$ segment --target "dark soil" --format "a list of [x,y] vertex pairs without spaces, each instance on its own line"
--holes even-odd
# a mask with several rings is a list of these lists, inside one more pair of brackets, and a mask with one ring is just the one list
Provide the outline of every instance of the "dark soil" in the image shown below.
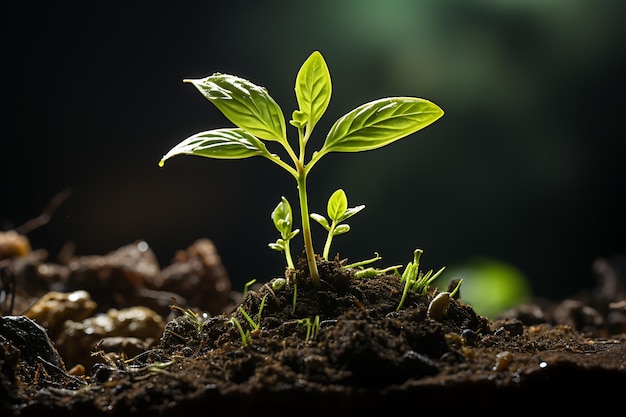
[[[68,255],[64,261],[50,263],[45,252],[5,245],[0,267],[4,313],[0,323],[0,392],[3,415],[129,416],[254,415],[270,413],[281,415],[350,415],[382,413],[469,413],[580,412],[582,407],[593,406],[593,413],[623,409],[622,391],[626,382],[626,278],[618,262],[601,258],[596,265],[597,289],[557,302],[541,302],[520,306],[491,321],[462,302],[463,289],[451,299],[448,308],[428,313],[433,298],[447,289],[430,288],[425,295],[409,292],[402,308],[397,309],[405,286],[397,273],[359,279],[339,261],[318,261],[322,284],[313,286],[303,259],[293,271],[286,271],[282,287],[277,279],[253,285],[244,295],[232,289],[211,242],[203,239],[178,254],[170,266],[159,268],[149,250],[137,243],[103,256],[79,257]],[[111,346],[107,335],[69,340],[71,325],[108,312],[140,304],[164,319],[155,339],[132,329]],[[81,318],[42,319],[71,310],[58,304],[45,314],[36,313],[35,304],[52,291],[65,293],[85,289],[94,300],[90,308],[76,313]],[[243,313],[247,313],[258,328],[252,326]]]

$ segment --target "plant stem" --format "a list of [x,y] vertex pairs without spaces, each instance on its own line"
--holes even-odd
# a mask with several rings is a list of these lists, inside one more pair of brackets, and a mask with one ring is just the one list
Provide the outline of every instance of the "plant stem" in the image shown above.
[[333,239],[333,232],[336,226],[336,222],[337,221],[333,220],[326,240],[323,252],[323,259],[327,261],[328,261],[328,258],[332,241]]
[[290,248],[289,241],[286,241],[284,251],[288,268],[292,270],[296,269],[295,268],[290,251]]
[[301,164],[298,164],[298,175],[297,180],[301,213],[302,229],[305,249],[311,280],[316,285],[320,285],[320,279],[315,258],[315,254],[313,246],[310,224],[306,187],[306,175]]

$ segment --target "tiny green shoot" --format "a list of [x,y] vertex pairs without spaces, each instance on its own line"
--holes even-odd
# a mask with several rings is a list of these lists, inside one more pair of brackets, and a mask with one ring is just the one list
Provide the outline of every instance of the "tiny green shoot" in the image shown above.
[[243,293],[242,297],[245,298],[247,294],[249,289],[256,281],[256,279],[252,279],[250,280],[244,284]]
[[395,265],[384,268],[376,268],[372,267],[362,268],[366,266],[383,258],[376,252],[374,258],[367,259],[343,266],[344,269],[358,269],[354,274],[354,278],[371,278],[394,271],[394,274],[399,275],[399,270],[403,265]]
[[198,314],[189,308],[188,309],[184,309],[176,305],[169,305],[170,309],[179,311],[188,319],[193,323],[196,328],[197,333],[202,333],[203,328],[203,324],[198,315]]
[[261,300],[260,307],[259,305],[259,310],[257,316],[257,324],[256,328],[258,329],[260,326],[261,318],[262,314],[265,304],[267,296],[267,294],[265,294]]
[[252,328],[256,330],[258,327],[257,323],[252,319],[248,313],[244,310],[242,306],[240,306],[239,305],[238,310],[246,320]]
[[238,308],[238,310],[243,316],[252,328],[255,330],[259,329],[260,325],[261,317],[264,307],[267,296],[267,294],[265,294],[262,299],[261,302],[257,316],[257,321],[255,322],[249,314],[245,311],[241,305]]
[[308,318],[299,319],[296,324],[305,326],[306,330],[305,338],[305,342],[309,342],[311,340],[315,339],[319,333],[320,327],[320,320],[319,315],[316,315],[314,321],[307,317]]
[[[187,79],[182,81],[192,84],[201,94],[218,108],[236,127],[215,129],[194,134],[171,148],[159,161],[159,166],[164,166],[165,161],[177,155],[192,155],[217,159],[243,159],[255,156],[264,157],[282,168],[294,178],[297,185],[304,245],[310,277],[314,284],[320,285],[320,278],[312,241],[307,190],[307,178],[313,167],[326,155],[333,152],[360,152],[378,149],[410,135],[428,126],[443,116],[443,110],[435,104],[425,99],[414,97],[388,97],[365,103],[336,120],[330,129],[321,148],[311,153],[306,150],[314,128],[326,111],[331,99],[332,87],[330,72],[320,51],[314,51],[305,61],[297,73],[295,84],[295,92],[299,109],[294,110],[289,123],[297,129],[297,149],[293,148],[287,137],[285,117],[280,107],[266,89],[238,76],[217,73],[201,79]],[[288,156],[288,162],[268,149],[264,141],[280,145]]]
[[290,249],[290,240],[294,238],[299,233],[300,229],[292,230],[292,223],[293,219],[291,206],[286,198],[283,195],[280,202],[273,211],[271,216],[276,229],[280,232],[281,236],[275,243],[269,243],[270,248],[280,252],[284,252],[288,268],[295,269]]
[[358,279],[365,278],[371,278],[388,273],[392,271],[399,271],[397,270],[403,266],[401,265],[395,265],[384,268],[380,268],[382,269],[370,267],[359,270],[354,273],[354,277]]
[[453,298],[459,290],[463,281],[462,277],[461,279],[458,280],[456,285],[452,292],[450,292],[450,297]]
[[240,323],[236,318],[237,317],[232,317],[231,316],[230,321],[238,330],[242,341],[242,346],[245,346],[244,347],[248,345],[251,339],[251,334],[249,330],[244,331]]
[[370,264],[379,260],[383,258],[376,252],[375,251],[375,256],[372,258],[359,261],[354,263],[348,264],[343,266],[344,269],[352,269],[361,267]]
[[311,213],[310,217],[317,222],[328,231],[327,237],[323,252],[323,259],[327,261],[329,256],[330,248],[333,237],[348,232],[351,227],[347,224],[340,224],[366,207],[363,204],[352,208],[348,208],[348,204],[347,197],[343,189],[337,189],[330,197],[327,203],[327,213],[331,223],[322,215],[315,213]]

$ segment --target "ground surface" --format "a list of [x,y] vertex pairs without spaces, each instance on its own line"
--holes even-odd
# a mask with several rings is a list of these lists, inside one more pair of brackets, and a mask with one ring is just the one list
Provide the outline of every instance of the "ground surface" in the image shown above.
[[303,260],[282,279],[251,285],[244,294],[233,291],[212,242],[202,239],[177,255],[171,265],[160,269],[148,247],[140,241],[103,256],[73,257],[50,263],[46,253],[4,244],[0,267],[4,313],[0,325],[0,393],[4,415],[149,416],[272,413],[300,415],[407,412],[471,413],[492,411],[512,414],[545,410],[546,403],[563,413],[593,404],[599,412],[619,409],[622,399],[614,390],[626,383],[626,302],[625,277],[620,265],[612,260],[597,260],[597,289],[558,302],[521,305],[491,322],[461,301],[453,296],[446,309],[445,295],[431,306],[433,298],[449,289],[430,288],[424,295],[410,291],[399,309],[405,285],[395,273],[357,279],[358,269],[345,269],[340,261],[319,262],[321,285],[313,285]]

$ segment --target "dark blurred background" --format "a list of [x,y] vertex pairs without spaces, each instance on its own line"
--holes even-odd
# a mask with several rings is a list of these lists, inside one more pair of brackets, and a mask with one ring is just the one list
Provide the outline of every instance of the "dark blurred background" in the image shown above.
[[[0,150],[0,218],[3,230],[13,229],[39,214],[54,195],[69,187],[73,192],[46,225],[28,233],[34,247],[47,247],[53,260],[64,243],[75,242],[78,255],[103,254],[139,239],[147,241],[165,267],[177,251],[203,236],[213,240],[236,288],[252,278],[264,281],[283,273],[284,257],[266,246],[278,236],[269,216],[283,194],[297,205],[296,182],[277,166],[262,158],[228,161],[178,156],[159,169],[157,164],[162,155],[181,140],[200,131],[232,125],[183,78],[201,78],[216,72],[237,74],[267,88],[289,119],[295,107],[294,80],[299,67],[314,49],[323,52],[333,80],[333,99],[309,146],[318,148],[334,120],[361,104],[386,96],[410,95],[430,99],[445,109],[444,117],[422,131],[382,149],[359,154],[328,154],[312,171],[309,182],[311,210],[325,215],[327,197],[340,186],[346,190],[350,206],[365,204],[367,208],[349,221],[352,231],[335,239],[332,250],[354,262],[381,253],[380,267],[411,262],[414,248],[424,248],[421,265],[426,269],[460,265],[480,255],[514,267],[528,279],[535,294],[557,298],[593,285],[592,260],[623,253],[626,240],[624,109],[626,62],[626,3],[611,0],[455,1],[317,1],[143,2],[78,2],[71,6],[56,2],[4,2],[3,138]],[[316,250],[321,252],[326,234],[314,223]],[[301,235],[292,244],[296,255],[302,248]],[[288,125],[288,133],[295,139],[295,128]]]

